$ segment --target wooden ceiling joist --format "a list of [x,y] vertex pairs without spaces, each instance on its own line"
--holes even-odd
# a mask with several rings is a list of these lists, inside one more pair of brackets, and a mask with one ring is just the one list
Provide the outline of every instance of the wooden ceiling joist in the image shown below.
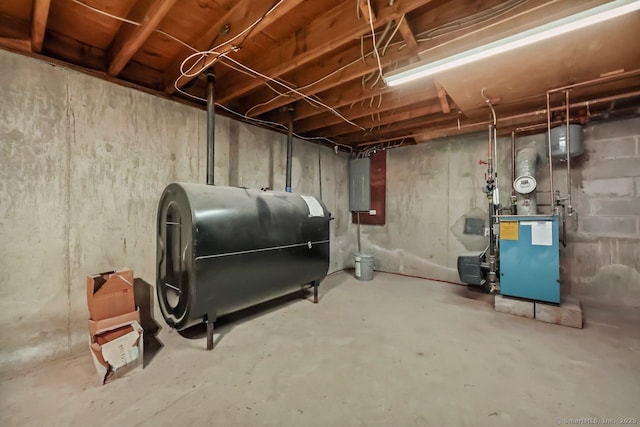
[[32,17],[31,36],[31,50],[36,53],[40,53],[42,49],[49,12],[51,0],[34,0]]
[[128,19],[135,22],[142,24],[138,26],[127,24],[121,26],[107,52],[107,56],[109,61],[108,74],[114,76],[118,75],[147,39],[157,27],[165,16],[175,4],[176,0],[152,0],[149,2],[138,2],[134,7],[129,14]]
[[377,18],[376,19],[375,13],[371,7],[371,5],[370,0],[358,0],[359,2],[359,6],[360,12],[363,17],[368,20],[370,19],[374,22],[375,22]]
[[[352,59],[356,61],[349,67],[337,74],[322,80],[310,87],[303,90],[302,92],[309,96],[328,90],[341,84],[378,71],[378,64],[376,58],[372,55],[367,56],[364,61],[357,60],[360,56],[358,47],[358,54]],[[284,97],[278,98],[261,106],[251,110],[249,116],[254,117],[296,101],[299,97],[296,95],[291,97]],[[409,57],[410,53],[405,50],[390,49],[385,55],[380,57],[381,65],[385,67],[402,61],[406,61]],[[314,73],[314,69],[308,69],[308,74]],[[270,98],[275,98],[272,94]],[[320,76],[319,79],[325,76]]]
[[[370,33],[370,23],[364,19],[358,20],[351,2],[344,2],[313,21],[308,25],[280,43],[272,50],[257,58],[250,66],[263,74],[273,78],[281,76],[318,58],[350,42],[361,35]],[[406,13],[426,4],[429,0],[396,0],[391,7],[386,1],[376,14],[377,18],[373,26],[378,27],[400,17]],[[264,82],[260,79],[247,80],[243,78],[229,79],[228,84],[221,88],[219,98],[222,103],[244,95],[260,87]]]
[[[363,87],[360,79],[342,84],[319,94],[318,95],[324,103],[335,108],[339,108],[359,103],[364,100],[369,100],[393,91],[391,88],[384,86],[377,86],[372,89],[367,87]],[[327,113],[326,109],[320,107],[316,107],[304,101],[300,100],[295,102],[294,108],[296,121],[303,120],[315,116]],[[279,122],[286,119],[281,110],[269,112],[265,117],[268,120]]]
[[434,81],[434,85],[437,91],[438,97],[440,101],[443,113],[448,113],[451,111],[447,97],[447,94],[444,88],[436,81]]
[[0,46],[8,49],[29,52],[31,49],[30,26],[28,22],[8,16],[0,14]]
[[[436,125],[456,123],[456,114],[452,113],[442,115],[439,104],[425,107],[422,112],[418,112],[411,117],[405,113],[397,113],[393,115],[395,119],[404,117],[404,120],[398,121],[392,121],[386,118],[382,118],[385,122],[383,126],[367,133],[368,138],[378,140],[397,137],[401,135],[402,138],[423,132],[431,126]],[[339,137],[340,141],[349,144],[355,144],[362,141],[364,133],[352,127],[350,133],[342,133]]]
[[[381,114],[379,118],[377,113],[353,122],[358,125],[368,130],[395,123],[422,117],[442,112],[439,103],[435,100],[431,100],[412,107],[388,114]],[[360,130],[356,127],[347,123],[342,123],[322,129],[324,133],[335,136],[339,136],[354,133],[361,134],[365,131]]]
[[[289,0],[282,3],[267,15],[274,5],[273,0],[239,0],[228,13],[211,26],[209,30],[192,45],[200,51],[205,51],[234,38],[232,43],[224,47],[223,52],[233,45],[238,45],[245,42],[301,3],[304,0]],[[180,67],[185,58],[194,52],[185,49],[172,63],[168,68],[165,75],[165,93],[175,93],[175,86],[182,87],[191,81],[195,77],[181,76]],[[208,55],[197,68],[204,71],[211,66],[217,59],[217,55]],[[251,30],[241,34],[255,22],[259,21]]]
[[[417,91],[407,95],[394,92],[389,92],[369,100],[363,100],[352,107],[348,106],[341,108],[339,111],[344,117],[352,121],[373,114],[377,114],[384,113],[388,111],[407,107],[414,104],[418,104],[430,100],[435,101],[436,93],[432,88],[427,87],[427,90]],[[295,124],[295,129],[297,133],[302,133],[335,125],[345,121],[330,111],[321,115],[298,121]]]
[[[282,107],[294,107],[294,129],[303,135],[323,137],[352,146],[416,138],[417,143],[432,137],[474,131],[488,114],[481,90],[502,101],[495,107],[500,118],[538,110],[548,89],[591,80],[614,70],[640,70],[637,30],[640,26],[638,11],[527,47],[398,87],[386,87],[379,73],[382,66],[385,75],[420,60],[436,61],[605,3],[612,0],[587,0],[571,2],[540,0],[99,0],[17,0],[0,2],[0,47],[67,66],[107,80],[201,107],[205,105],[175,93],[174,82],[200,99],[206,94],[206,83],[195,78],[201,71],[215,64],[217,101],[237,114],[285,124],[289,119]],[[571,99],[593,99],[622,93],[638,84],[618,81],[590,87],[588,92],[572,91]],[[186,63],[186,68],[195,65],[189,77],[181,76],[180,64],[196,51],[206,53]],[[506,125],[530,126],[541,118],[530,114]],[[615,110],[627,114],[640,114],[627,103]],[[373,51],[373,43],[379,45],[380,65]]]
[[399,31],[407,45],[407,48],[412,52],[417,51],[418,43],[413,32],[410,27],[406,19],[402,19],[399,25]]

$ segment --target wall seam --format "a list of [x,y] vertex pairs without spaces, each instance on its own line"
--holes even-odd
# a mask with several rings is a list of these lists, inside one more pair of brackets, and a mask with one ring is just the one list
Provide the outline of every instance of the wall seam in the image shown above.
[[[451,181],[451,171],[450,167],[451,157],[451,141],[447,145],[447,205],[446,220],[448,225],[450,221],[450,215],[451,195],[450,191]],[[448,231],[446,241],[446,258],[445,265],[449,263],[450,257],[450,251],[451,247],[450,243],[451,237]]]
[[71,353],[71,271],[70,248],[71,197],[70,194],[71,190],[70,186],[71,180],[71,151],[72,137],[75,142],[75,118],[71,106],[71,95],[69,75],[67,74],[66,78],[67,96],[67,125],[66,152],[66,175],[65,179],[66,195],[66,206],[67,220],[65,225],[66,247],[66,268],[67,302],[67,340],[68,352]]

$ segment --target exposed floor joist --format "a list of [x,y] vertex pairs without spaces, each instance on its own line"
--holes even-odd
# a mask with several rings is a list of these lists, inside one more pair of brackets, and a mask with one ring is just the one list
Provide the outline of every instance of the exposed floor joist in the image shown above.
[[34,0],[32,17],[31,36],[31,48],[33,52],[40,53],[42,49],[50,6],[51,0]]
[[[197,103],[205,97],[206,85],[195,77],[198,71],[215,64],[217,102],[231,110],[230,115],[267,126],[269,122],[286,124],[288,119],[282,108],[293,107],[295,132],[311,137],[321,137],[352,145],[424,135],[425,129],[454,129],[458,119],[473,121],[484,103],[479,94],[482,88],[514,111],[541,107],[531,101],[540,98],[551,87],[589,79],[619,69],[640,69],[639,42],[640,11],[590,30],[582,30],[558,38],[537,50],[556,55],[531,54],[535,49],[513,53],[518,59],[505,55],[428,78],[403,87],[386,87],[379,70],[385,75],[419,61],[432,61],[610,1],[554,2],[547,0],[320,0],[206,0],[19,0],[0,3],[0,47],[38,57],[40,46],[43,57],[80,67],[92,75],[129,85],[137,85],[183,102]],[[181,76],[180,66],[195,50],[206,51],[218,46],[217,51],[187,62],[187,68],[196,64],[189,77]],[[593,96],[611,93],[610,85],[594,87]],[[380,60],[380,67],[373,49],[372,23]],[[175,90],[176,79],[178,87],[189,96]],[[464,132],[464,127],[451,132]]]
[[128,19],[135,22],[140,22],[141,26],[127,25],[122,25],[108,50],[107,55],[109,62],[108,73],[113,76],[118,75],[129,61],[143,44],[170,10],[176,2],[176,0],[153,0],[147,6],[141,2],[137,3],[130,13]]
[[[270,77],[275,78],[304,65],[346,44],[363,34],[367,34],[370,30],[370,23],[363,19],[358,20],[354,13],[352,3],[345,2],[310,23],[303,29],[279,43],[275,49],[254,60],[254,65],[257,70]],[[377,12],[377,18],[373,26],[378,27],[400,17],[404,14],[427,3],[427,0],[399,0],[391,6],[385,3]],[[245,95],[263,84],[260,79],[246,81],[244,78],[240,80],[230,79],[227,86],[223,87],[219,95],[221,102]],[[300,46],[304,46],[304,50],[300,50]]]

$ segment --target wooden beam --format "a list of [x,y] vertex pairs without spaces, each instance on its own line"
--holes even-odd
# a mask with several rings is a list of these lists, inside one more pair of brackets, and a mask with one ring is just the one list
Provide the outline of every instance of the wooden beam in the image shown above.
[[[383,143],[394,142],[392,141],[408,140],[406,139],[412,140],[415,144],[414,136],[412,133],[407,135],[402,135],[398,137],[393,137],[377,139],[373,141],[362,142],[346,143],[358,149],[364,149],[364,148]],[[410,145],[410,141],[406,141],[402,143],[402,146]]]
[[[316,19],[307,26],[299,30],[259,57],[251,64],[246,64],[264,74],[273,78],[283,75],[347,44],[359,36],[370,31],[370,23],[363,19],[358,20],[355,13],[351,2],[343,2]],[[385,1],[378,11],[375,26],[380,26],[432,1],[430,0],[397,0],[391,7]],[[219,102],[223,103],[246,94],[263,85],[263,79],[254,79],[247,81],[243,76],[238,76],[234,79],[229,79],[219,93]]]
[[372,19],[374,23],[377,19],[372,5],[371,12],[371,17],[370,19],[369,5],[371,4],[366,1],[368,0],[358,0],[359,2],[359,7],[361,15],[364,19],[368,21]]
[[0,46],[11,50],[31,52],[30,23],[8,15],[0,14]]
[[[377,70],[377,64],[374,57],[368,56],[365,63],[359,62],[333,76],[323,80],[309,88],[301,91],[308,95],[314,95],[324,91],[321,96],[325,103],[335,108],[353,102],[341,103],[355,96],[363,96],[343,92],[339,85]],[[249,116],[256,117],[268,112],[277,117],[271,117],[274,121],[284,123],[276,110],[295,101],[296,120],[323,113],[324,109],[301,101],[297,102],[300,97],[293,94],[289,97],[280,97],[276,98],[272,91],[266,90],[259,94],[253,93],[251,99],[245,99],[247,105],[266,104],[250,110]],[[358,43],[347,50],[343,50],[338,56],[327,62],[321,61],[291,75],[284,76],[285,80],[298,87],[304,86],[311,82],[323,78],[337,68],[329,69],[327,65],[332,64],[335,59],[339,65],[344,65],[360,57],[360,47]],[[449,0],[433,0],[430,4],[435,7],[415,18],[424,24],[427,28],[441,25],[452,19],[459,18],[465,16],[468,4],[461,3],[454,7]],[[381,57],[382,66],[386,67],[402,61],[411,62],[415,54],[408,49],[389,49],[385,56]],[[487,6],[482,2],[473,4],[472,12],[482,11]],[[438,43],[437,39],[436,41],[422,43],[423,47],[432,47]],[[458,34],[442,38],[447,42]]]
[[67,36],[51,31],[46,36],[48,41],[43,54],[89,69],[97,70],[106,72],[106,54],[104,50],[78,41]]
[[127,18],[132,21],[142,23],[138,26],[130,25],[122,25],[119,30],[107,51],[107,56],[109,61],[108,74],[114,76],[118,75],[143,44],[156,28],[175,3],[177,0],[150,0],[150,2],[138,1],[130,13]]
[[[352,65],[336,74],[326,78],[327,73],[321,75],[315,67],[308,67],[295,74],[307,77],[304,81],[295,80],[288,78],[286,80],[299,87],[308,84],[303,82],[319,81],[309,88],[305,88],[302,92],[309,96],[331,89],[339,85],[361,77],[370,73],[378,71],[378,65],[376,59],[371,55],[367,56],[364,62],[358,59],[360,56],[359,45],[348,50],[353,56],[350,62],[355,61]],[[251,110],[250,116],[255,117],[267,112],[296,101],[301,97],[296,95],[291,97],[280,97],[275,100],[272,92],[271,92],[264,101],[255,97],[254,105],[261,102],[269,101],[264,105]],[[395,49],[390,49],[385,55],[380,58],[382,66],[385,67],[401,61],[406,61],[411,53],[404,49],[399,51]]]
[[[340,85],[325,92],[319,94],[319,96],[325,104],[332,106],[334,108],[339,108],[347,106],[377,97],[390,92],[396,91],[402,93],[395,88],[385,87],[376,87],[373,89],[366,87],[362,87],[360,78],[353,81]],[[327,114],[326,110],[320,107],[314,107],[304,101],[296,101],[294,105],[295,116],[293,120],[300,121],[312,117]],[[263,119],[281,123],[285,123],[286,117],[281,109],[267,113]]]
[[434,85],[437,91],[438,97],[440,101],[442,112],[446,114],[451,112],[449,111],[451,111],[448,101],[447,96],[447,94],[445,90],[438,82],[434,80]]
[[[364,118],[360,120],[355,120],[356,124],[368,130],[379,126],[383,126],[423,117],[441,112],[439,103],[434,103],[432,101],[419,104],[419,106],[415,106],[385,115],[381,115],[379,120],[377,116]],[[347,123],[342,123],[321,130],[320,134],[326,135],[337,136],[355,133],[357,134],[372,133],[367,131],[363,131],[354,126]]]
[[[265,15],[274,5],[274,0],[240,0],[204,34],[198,38],[192,46],[201,51],[207,50],[226,41],[234,38],[255,22],[260,20],[252,30],[234,40],[233,44],[237,46],[253,37],[285,14],[305,0],[286,0],[265,17]],[[184,59],[193,52],[184,49],[174,60],[165,73],[165,92],[169,94],[175,91],[174,82],[178,87],[182,87],[191,81],[194,77],[181,76],[180,66]],[[217,56],[211,55],[202,61],[198,68],[203,71],[210,67],[217,60]],[[223,52],[232,45],[222,47]]]
[[33,7],[31,31],[31,49],[33,52],[40,53],[42,49],[46,28],[50,7],[51,0],[34,0]]
[[418,47],[418,43],[410,26],[409,25],[405,16],[402,20],[399,25],[399,31],[407,45],[407,47],[411,52],[415,52]]
[[348,134],[344,133],[339,137],[340,141],[348,144],[364,142],[367,136],[371,140],[377,140],[387,138],[397,138],[402,135],[400,138],[419,133],[439,124],[456,122],[457,114],[451,113],[446,115],[439,113],[441,107],[437,104],[432,106],[432,113],[395,123],[389,123],[381,128],[371,132],[365,133],[352,127],[352,132]]
[[[364,101],[364,106],[359,103],[352,107],[348,106],[338,110],[343,116],[352,121],[373,114],[377,114],[405,107],[431,99],[435,100],[436,96],[435,90],[428,86],[426,90],[418,91],[414,91],[410,93],[392,92],[381,95],[381,99],[375,96],[371,103],[368,99]],[[321,115],[308,118],[295,123],[296,132],[302,133],[342,123],[345,121],[330,111]]]
[[0,47],[2,47],[10,50],[23,51],[27,52],[31,50],[31,39],[27,38],[21,39],[23,38],[18,38],[0,37]]

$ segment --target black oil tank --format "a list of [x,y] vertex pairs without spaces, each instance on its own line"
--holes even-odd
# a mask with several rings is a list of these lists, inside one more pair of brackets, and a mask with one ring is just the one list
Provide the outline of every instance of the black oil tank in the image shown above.
[[311,284],[318,284],[327,274],[329,263],[329,221],[331,216],[322,202],[314,197],[291,193],[265,191],[242,188],[181,183],[172,183],[165,188],[159,203],[157,228],[157,295],[162,314],[171,327],[182,329],[203,321],[213,322],[218,317],[301,289]]

